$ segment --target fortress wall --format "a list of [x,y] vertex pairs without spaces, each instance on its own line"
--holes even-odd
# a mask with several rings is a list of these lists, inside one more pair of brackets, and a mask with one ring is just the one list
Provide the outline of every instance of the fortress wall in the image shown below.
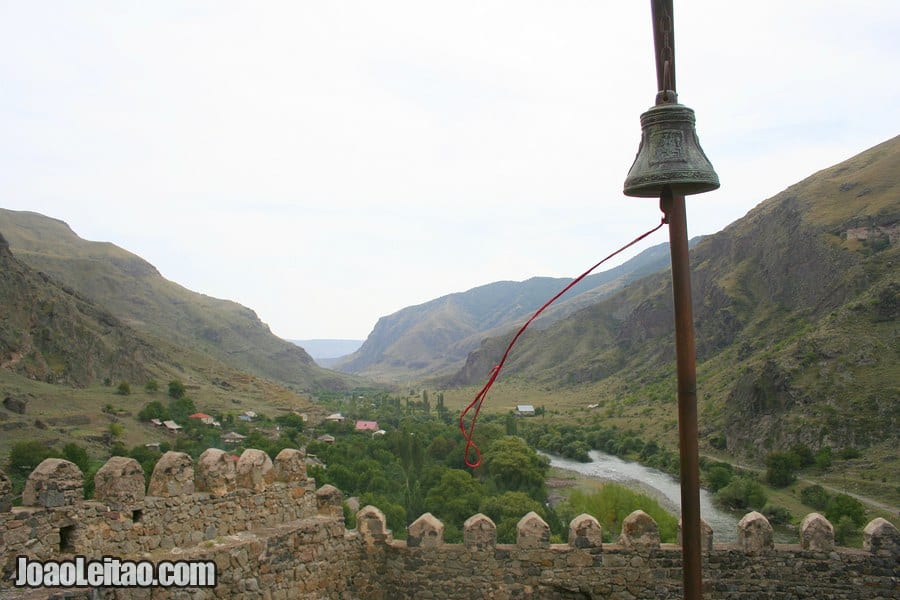
[[[623,521],[622,534],[616,544],[603,544],[600,524],[590,515],[580,515],[571,522],[568,544],[550,544],[549,526],[535,513],[529,513],[518,523],[516,544],[496,544],[496,525],[486,515],[474,515],[463,525],[464,544],[444,544],[442,522],[426,513],[409,526],[406,541],[395,541],[380,510],[369,505],[358,512],[356,530],[345,530],[340,490],[327,485],[315,490],[315,482],[306,478],[300,452],[291,451],[272,462],[253,450],[237,465],[211,449],[194,465],[186,455],[168,452],[158,464],[145,495],[143,473],[128,459],[114,458],[97,474],[95,500],[81,501],[81,475],[73,463],[50,458],[34,470],[22,498],[27,505],[0,512],[0,598],[14,598],[27,592],[10,587],[17,555],[35,559],[98,558],[105,556],[150,561],[215,560],[218,578],[216,588],[74,590],[72,598],[254,598],[357,599],[556,598],[681,599],[681,551],[678,545],[660,544],[657,524],[639,510]],[[900,534],[892,524],[877,518],[866,527],[863,549],[835,548],[833,527],[822,515],[811,514],[803,521],[797,545],[773,545],[771,527],[763,515],[751,512],[739,523],[737,544],[713,545],[712,531],[703,527],[705,599],[796,599],[876,600],[900,597]],[[60,590],[28,591],[28,598],[57,596]]]

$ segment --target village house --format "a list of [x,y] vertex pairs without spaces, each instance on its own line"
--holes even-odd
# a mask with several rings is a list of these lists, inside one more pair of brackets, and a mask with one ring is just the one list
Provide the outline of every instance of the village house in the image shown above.
[[362,432],[366,431],[377,432],[379,428],[377,421],[372,421],[358,420],[355,424],[354,430],[358,432]]
[[232,431],[224,434],[221,437],[222,442],[226,444],[238,444],[242,442],[247,437],[240,434]]
[[516,414],[520,416],[535,416],[535,408],[530,404],[528,405],[517,405],[516,410]]
[[203,423],[207,425],[213,425],[216,423],[213,417],[205,413],[198,412],[189,416],[189,418],[199,420]]

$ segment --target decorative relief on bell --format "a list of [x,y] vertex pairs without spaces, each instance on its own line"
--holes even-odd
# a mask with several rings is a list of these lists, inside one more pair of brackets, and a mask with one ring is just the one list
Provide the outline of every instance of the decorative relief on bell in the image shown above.
[[690,108],[674,103],[656,105],[641,116],[642,136],[637,155],[625,181],[624,192],[627,196],[648,197],[659,197],[665,187],[670,187],[673,193],[688,195],[714,190],[719,187],[718,177],[699,144],[696,133],[694,112]]

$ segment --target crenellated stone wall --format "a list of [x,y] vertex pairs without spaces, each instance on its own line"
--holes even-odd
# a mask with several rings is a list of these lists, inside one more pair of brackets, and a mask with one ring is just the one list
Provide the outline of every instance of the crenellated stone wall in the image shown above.
[[[474,515],[463,524],[463,544],[444,544],[444,524],[428,512],[409,525],[406,541],[395,540],[380,509],[368,505],[358,512],[356,530],[344,528],[341,492],[328,484],[316,490],[314,481],[306,477],[303,453],[284,449],[273,462],[258,450],[247,450],[237,461],[221,450],[209,449],[194,463],[188,455],[169,451],[158,461],[145,494],[143,474],[135,460],[115,456],[95,475],[95,500],[82,501],[81,475],[74,463],[50,458],[33,471],[22,498],[30,505],[10,508],[7,498],[0,501],[0,567],[0,598],[61,596],[62,590],[20,590],[10,586],[17,555],[41,560],[107,556],[148,561],[213,560],[219,577],[215,588],[66,590],[68,598],[312,598],[367,599],[546,598],[681,599],[681,551],[678,545],[660,543],[657,523],[640,510],[623,521],[621,537],[613,544],[603,544],[601,525],[588,514],[572,519],[567,544],[550,544],[549,526],[534,512],[522,517],[517,527],[517,544],[496,544],[496,526],[486,515]],[[704,597],[727,599],[884,599],[900,597],[900,532],[883,518],[872,521],[864,531],[864,549],[835,548],[833,527],[823,516],[813,513],[803,520],[797,545],[774,545],[768,521],[760,513],[750,513],[739,523],[737,544],[713,544],[711,529],[704,525]]]

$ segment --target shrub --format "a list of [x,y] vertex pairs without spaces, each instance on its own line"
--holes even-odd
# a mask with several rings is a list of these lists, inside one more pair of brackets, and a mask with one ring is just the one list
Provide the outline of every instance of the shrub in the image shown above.
[[171,380],[168,385],[168,395],[174,399],[179,399],[183,397],[185,393],[185,387],[180,381],[176,380]]
[[122,381],[117,388],[116,393],[120,395],[130,395],[131,391],[130,384],[126,381]]
[[860,526],[865,522],[865,510],[863,505],[855,499],[845,494],[839,494],[831,498],[826,509],[826,516],[832,523],[836,523],[843,517],[849,517],[855,525]]
[[816,509],[824,511],[826,508],[831,497],[825,489],[821,485],[816,484],[803,488],[800,493],[801,502],[806,505]]
[[145,385],[144,388],[146,392],[151,393],[158,391],[158,383],[154,380],[150,379]]
[[760,509],[765,505],[766,499],[766,495],[762,487],[757,481],[742,476],[735,478],[727,485],[716,493],[715,500],[719,505],[732,509],[744,509],[749,508]]
[[773,524],[786,524],[790,522],[792,516],[790,512],[787,508],[766,503],[760,512]]
[[800,465],[800,460],[795,454],[791,453],[776,452],[768,455],[765,460],[767,468],[766,475],[766,481],[774,487],[784,487],[792,483],[795,479],[795,475]]

